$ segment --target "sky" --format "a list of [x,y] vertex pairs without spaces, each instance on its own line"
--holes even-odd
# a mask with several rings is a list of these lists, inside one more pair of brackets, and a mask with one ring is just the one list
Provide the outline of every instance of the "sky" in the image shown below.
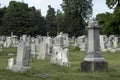
[[[56,12],[58,8],[59,9],[62,10],[60,5],[62,2],[62,0],[24,0],[25,3],[28,3],[29,7],[34,6],[37,8],[35,9],[41,9],[41,12],[44,17],[46,14],[47,9],[48,11],[48,5],[51,5],[54,9],[55,7]],[[114,10],[110,10],[105,3],[106,0],[93,0],[93,17],[97,16],[96,15],[96,14],[108,12],[112,12]],[[1,7],[8,6],[9,2],[10,1],[12,0],[0,0],[0,2],[1,6],[0,7]],[[14,0],[17,1],[23,1],[21,0]]]

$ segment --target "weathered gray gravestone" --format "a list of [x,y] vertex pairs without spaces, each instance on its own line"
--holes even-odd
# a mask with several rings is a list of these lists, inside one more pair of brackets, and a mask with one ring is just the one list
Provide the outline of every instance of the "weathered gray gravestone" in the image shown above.
[[48,52],[48,44],[44,42],[41,42],[40,45],[39,49],[40,47],[40,49],[37,59],[43,59],[43,60],[47,58],[48,54],[47,50]]
[[9,60],[8,58],[8,64],[7,69],[10,70],[11,70],[14,64],[14,58],[10,58]]
[[50,63],[53,64],[57,64],[63,66],[68,66],[66,67],[70,66],[70,63],[68,59],[68,49],[65,43],[64,44],[64,39],[65,39],[62,32],[61,34],[60,32],[60,36],[59,34],[56,38],[55,36],[53,50],[52,49],[53,54],[52,52]]
[[16,72],[20,71],[21,72],[30,70],[29,61],[30,63],[30,45],[24,43],[20,43],[22,44],[19,44],[17,51],[16,65],[13,65],[12,70],[12,71]]
[[100,35],[100,45],[101,51],[105,52],[105,51],[109,50],[107,48],[107,44],[106,46],[107,42],[106,38],[107,40],[107,36],[104,35]]
[[36,56],[36,44],[31,44],[31,56],[34,57]]
[[52,51],[52,46],[53,48],[52,44],[53,46],[52,42],[52,38],[51,37],[47,37],[45,42],[48,44],[48,50],[47,51],[48,55],[50,55],[51,57]]
[[89,24],[87,28],[88,30],[88,50],[85,58],[84,59],[84,60],[81,64],[81,71],[85,72],[92,71],[106,70],[108,68],[108,64],[104,59],[100,50],[99,35],[99,28],[100,28],[97,21],[95,19],[91,19],[89,22]]
[[114,47],[114,48],[118,48],[118,37],[114,37],[114,43],[113,41]]

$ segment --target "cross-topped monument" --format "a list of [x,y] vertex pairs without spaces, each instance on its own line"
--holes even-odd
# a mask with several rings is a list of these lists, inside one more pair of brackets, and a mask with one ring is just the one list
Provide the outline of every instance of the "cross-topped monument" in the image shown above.
[[99,22],[94,19],[96,18],[94,18],[90,20],[88,26],[87,25],[88,35],[88,49],[85,59],[84,57],[84,61],[81,63],[81,71],[87,72],[90,71],[95,71],[107,69],[108,65],[104,58],[103,57],[101,52],[100,49],[99,35],[99,31],[100,27],[98,23]]

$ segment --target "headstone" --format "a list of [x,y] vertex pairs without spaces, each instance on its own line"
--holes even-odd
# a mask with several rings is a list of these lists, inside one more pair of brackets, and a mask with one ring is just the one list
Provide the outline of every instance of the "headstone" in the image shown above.
[[35,43],[35,38],[33,37],[31,37],[31,43]]
[[17,47],[18,43],[18,36],[12,35],[11,38],[12,43],[11,46],[16,47]]
[[34,58],[36,55],[36,45],[32,43],[31,46],[31,54]]
[[60,36],[59,34],[56,38],[55,36],[54,42],[53,51],[50,62],[52,64],[57,64],[63,66],[67,66],[67,68],[70,64],[68,58],[68,49],[65,43],[64,44],[64,39],[65,39],[62,32],[61,34],[60,32]]
[[107,46],[107,47],[110,51],[113,47],[113,37],[111,36],[109,37],[107,43],[108,41]]
[[48,48],[48,44],[44,42],[41,42],[40,45],[40,51],[38,55],[37,59],[43,59],[43,60],[47,58],[48,52],[47,54]]
[[14,66],[13,64],[12,71],[16,72],[20,72],[18,71],[22,72],[30,70],[30,65],[29,67],[30,59],[30,45],[24,43],[20,43],[18,46],[17,53],[16,63]]
[[11,45],[7,42],[4,42],[4,45],[3,46],[7,48],[11,47],[9,46]]
[[27,35],[23,35],[22,38],[23,42],[27,42]]
[[63,33],[61,31],[60,36],[59,34],[56,38],[55,36],[54,43],[55,45],[54,46],[62,47],[66,46],[64,44],[64,40]]
[[36,44],[40,44],[40,39],[38,38],[35,39],[35,44],[38,45]]
[[64,40],[64,45],[67,47],[69,47],[69,41],[68,36],[70,36],[66,33],[67,34],[63,34]]
[[95,71],[104,70],[108,68],[108,64],[107,63],[103,57],[101,51],[100,50],[99,35],[99,28],[100,28],[97,21],[95,19],[91,19],[93,20],[90,20],[87,28],[88,30],[88,49],[85,59],[84,57],[84,61],[81,63],[81,71],[86,72],[91,71]]
[[65,49],[61,47],[53,47],[53,52],[50,63],[55,64],[57,64],[63,66],[68,66],[66,67],[70,66],[70,63],[68,57],[68,49],[66,47]]
[[38,56],[40,52],[40,47],[41,45],[40,44],[36,44],[36,56]]
[[68,57],[68,49],[66,48],[67,49],[62,49],[61,52],[62,56],[62,60],[61,63],[62,61],[61,65],[69,67],[67,66],[71,66],[70,65]]
[[107,44],[106,46],[107,43],[106,38],[108,38],[104,35],[100,35],[100,45],[101,51],[105,52],[106,50],[107,52]]
[[88,41],[87,43],[87,37],[85,36],[81,36],[77,38],[77,43],[81,51],[86,51],[87,49],[87,45]]
[[48,44],[48,52],[47,50],[48,55],[51,55],[52,53],[52,46],[53,48],[52,38],[51,37],[47,37],[45,42]]
[[30,34],[27,38],[27,44],[30,44],[31,43],[31,39]]
[[11,37],[7,37],[5,43],[4,41],[4,45],[3,46],[7,48],[10,47],[10,46],[12,43]]
[[113,41],[114,48],[118,48],[118,37],[114,37],[114,43]]
[[8,64],[7,69],[10,70],[11,70],[14,64],[14,60],[15,59],[11,58],[9,59],[8,60]]

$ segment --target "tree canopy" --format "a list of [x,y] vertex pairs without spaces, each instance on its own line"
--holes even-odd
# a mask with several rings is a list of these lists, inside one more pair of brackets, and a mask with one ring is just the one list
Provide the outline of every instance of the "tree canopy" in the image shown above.
[[116,7],[120,7],[120,0],[106,0],[106,3],[107,5],[110,9]]
[[99,22],[102,27],[101,32],[101,34],[104,34],[108,36],[115,33],[113,33],[114,31],[114,27],[115,27],[113,23],[113,18],[111,13],[105,12],[107,13],[102,13],[97,15],[96,18]]
[[43,28],[43,31],[41,31],[41,28],[45,27],[45,21],[43,17],[42,18],[41,13],[38,9],[37,11],[34,7],[28,7],[28,4],[14,1],[12,1],[8,4],[10,5],[6,8],[4,16],[1,17],[3,17],[2,19],[2,23],[3,23],[1,27],[1,32],[0,32],[3,36],[4,34],[8,35],[12,32],[14,32],[14,34],[19,36],[25,34],[31,35],[33,36],[39,34],[45,35],[46,34]]
[[86,24],[85,20],[89,19],[91,17],[92,13],[92,0],[63,0],[63,3],[61,5],[64,12],[64,20],[62,20],[64,25],[62,27],[64,26],[65,31],[66,30],[65,32],[69,33],[71,36],[76,36],[76,37],[84,34],[85,30],[85,26]]
[[96,17],[99,22],[102,26],[102,30],[103,34],[108,35],[106,36],[113,35],[119,36],[120,34],[120,0],[106,0],[106,6],[107,4],[109,8],[114,8],[114,9],[113,13],[106,13],[98,14]]
[[63,0],[63,3],[61,4],[63,11],[58,10],[57,13],[54,8],[49,5],[48,8],[46,17],[41,15],[41,10],[36,10],[36,8],[34,7],[29,7],[28,4],[22,2],[10,1],[8,7],[2,8],[0,8],[0,35],[8,35],[12,32],[16,35],[20,36],[24,34],[31,35],[31,36],[42,35],[46,35],[48,31],[51,36],[56,36],[57,32],[61,32],[61,31],[69,34],[71,36],[69,37],[76,36],[76,37],[85,34],[85,32],[86,20],[90,18],[92,14],[92,0]]
[[55,8],[53,8],[49,5],[48,4],[48,9],[46,17],[47,25],[47,33],[48,31],[50,35],[55,36],[57,32],[57,28],[56,19],[56,13],[54,9]]

